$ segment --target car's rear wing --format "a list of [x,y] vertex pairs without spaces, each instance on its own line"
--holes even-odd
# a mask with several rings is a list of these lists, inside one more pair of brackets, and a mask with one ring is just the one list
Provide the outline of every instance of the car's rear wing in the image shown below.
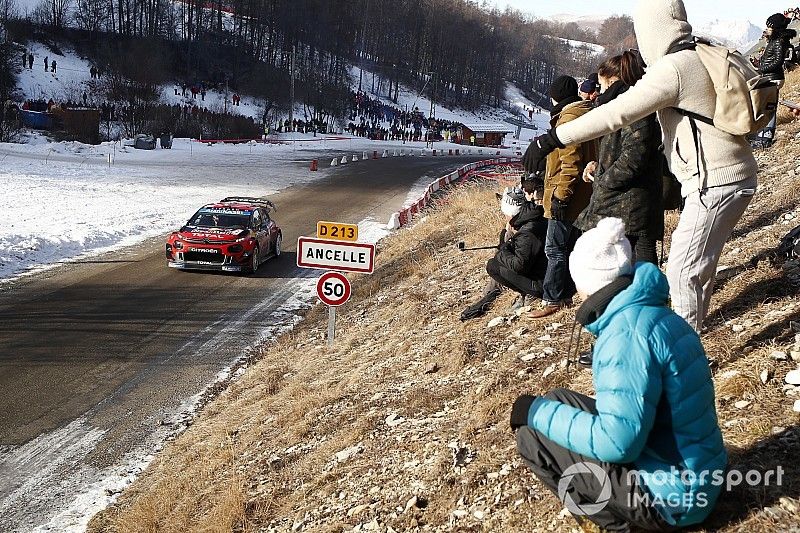
[[263,198],[251,197],[240,197],[227,197],[221,200],[220,203],[240,203],[252,205],[257,207],[261,207],[266,208],[270,210],[277,210],[276,206],[272,202],[268,200]]

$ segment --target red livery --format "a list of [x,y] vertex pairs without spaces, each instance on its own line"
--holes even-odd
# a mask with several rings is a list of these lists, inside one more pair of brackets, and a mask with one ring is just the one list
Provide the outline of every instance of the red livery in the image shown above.
[[166,244],[166,256],[170,267],[182,269],[214,270],[232,272],[255,272],[262,262],[281,253],[282,235],[280,227],[271,219],[270,214],[276,207],[268,200],[246,197],[229,197],[219,202],[202,207],[194,214],[184,227],[170,235]]

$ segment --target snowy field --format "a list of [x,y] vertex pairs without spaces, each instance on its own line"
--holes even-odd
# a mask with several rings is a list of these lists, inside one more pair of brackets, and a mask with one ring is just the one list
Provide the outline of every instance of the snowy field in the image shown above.
[[[334,157],[362,158],[364,151],[400,150],[420,152],[425,146],[421,143],[400,144],[353,138],[343,140],[299,134],[295,143],[287,140],[285,144],[208,145],[186,139],[176,139],[172,150],[138,151],[122,143],[105,143],[93,146],[70,142],[49,143],[40,136],[31,136],[26,144],[0,144],[0,185],[4,191],[4,208],[0,214],[0,282],[65,261],[79,259],[138,243],[148,238],[165,234],[183,224],[200,205],[232,195],[268,195],[295,184],[306,183],[324,176]],[[321,172],[309,172],[309,162],[319,157]],[[448,149],[456,145],[439,143],[436,149]],[[511,155],[511,150],[503,150],[503,155]]]
[[[425,143],[391,143],[344,136],[279,135],[284,144],[210,145],[177,138],[171,150],[142,151],[130,148],[131,141],[108,142],[95,146],[74,142],[51,142],[43,135],[26,133],[21,144],[0,144],[0,185],[4,189],[5,208],[0,216],[0,283],[61,262],[83,258],[130,245],[166,233],[180,226],[200,205],[232,195],[269,195],[294,184],[306,183],[325,174],[308,171],[310,159],[319,158],[321,171],[330,166],[331,159],[375,151],[413,150],[418,157]],[[57,50],[32,41],[25,48],[34,55],[33,69],[20,69],[20,90],[25,98],[81,101],[85,91],[89,102],[96,101],[90,74],[91,62],[78,56],[68,45],[60,44]],[[500,122],[511,115],[524,116],[537,107],[516,87],[509,84],[506,91],[507,106],[514,112],[486,107],[478,113],[436,107],[437,118],[465,123]],[[240,106],[230,107],[230,95],[209,90],[204,101],[176,95],[174,83],[162,87],[162,102],[205,106],[216,111],[224,109],[259,119],[264,110],[260,101],[243,94]],[[504,156],[520,154],[534,135],[547,128],[547,113],[532,115],[538,131],[523,129],[521,141],[506,137],[510,149],[501,151]],[[388,105],[429,110],[431,101],[402,85],[398,104],[381,97]],[[44,71],[44,58],[59,63],[56,74]],[[410,194],[410,198],[431,181],[426,175]],[[364,71],[364,88],[371,87],[372,73]],[[436,150],[462,148],[452,144],[437,143]],[[351,71],[357,89],[359,70],[354,67]],[[484,155],[495,155],[495,151],[484,150]]]

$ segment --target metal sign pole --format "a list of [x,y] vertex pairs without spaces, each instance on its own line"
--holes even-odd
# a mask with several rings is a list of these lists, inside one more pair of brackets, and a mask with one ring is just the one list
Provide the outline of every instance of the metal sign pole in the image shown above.
[[328,346],[331,347],[333,346],[335,337],[335,330],[336,306],[328,306],[329,310],[328,337]]

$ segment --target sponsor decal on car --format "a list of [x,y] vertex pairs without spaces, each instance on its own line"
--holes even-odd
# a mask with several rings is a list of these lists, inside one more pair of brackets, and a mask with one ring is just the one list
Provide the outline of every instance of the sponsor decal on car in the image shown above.
[[236,215],[249,216],[254,212],[251,210],[245,210],[226,208],[204,208],[197,213],[200,214],[219,214]]
[[221,252],[217,249],[213,249],[195,248],[190,248],[190,252],[196,252],[214,254],[218,254]]

